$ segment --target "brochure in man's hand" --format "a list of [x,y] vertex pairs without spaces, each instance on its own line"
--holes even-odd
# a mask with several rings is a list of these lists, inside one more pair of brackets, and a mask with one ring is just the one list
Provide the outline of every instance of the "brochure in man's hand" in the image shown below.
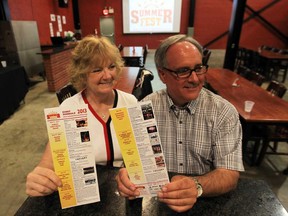
[[137,104],[125,107],[110,109],[110,113],[119,144],[126,168],[128,172],[131,181],[137,186],[140,191],[140,197],[147,196],[156,196],[157,194],[165,184],[169,183],[169,179],[162,148],[152,104],[151,100],[146,102],[140,102]]

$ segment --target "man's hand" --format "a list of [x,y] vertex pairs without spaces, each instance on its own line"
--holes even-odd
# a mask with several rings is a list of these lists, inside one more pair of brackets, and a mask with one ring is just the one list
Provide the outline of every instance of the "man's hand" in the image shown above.
[[27,195],[32,196],[45,196],[50,194],[57,190],[57,188],[62,186],[62,184],[61,180],[56,174],[53,170],[46,168],[38,166],[34,169],[34,170],[27,175],[26,186],[26,191]]
[[159,202],[160,201],[167,204],[171,209],[177,212],[184,212],[192,208],[193,207],[197,200],[197,196],[198,192],[194,180],[190,177],[178,175],[172,178],[170,183],[169,183],[162,187],[162,191],[158,193]]

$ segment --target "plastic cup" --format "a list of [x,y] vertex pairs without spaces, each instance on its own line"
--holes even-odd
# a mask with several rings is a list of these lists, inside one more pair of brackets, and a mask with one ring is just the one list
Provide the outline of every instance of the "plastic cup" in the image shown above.
[[5,67],[7,66],[7,62],[5,61],[1,61],[2,67],[6,68]]
[[256,102],[250,101],[245,101],[245,105],[244,108],[245,112],[251,112],[255,103]]

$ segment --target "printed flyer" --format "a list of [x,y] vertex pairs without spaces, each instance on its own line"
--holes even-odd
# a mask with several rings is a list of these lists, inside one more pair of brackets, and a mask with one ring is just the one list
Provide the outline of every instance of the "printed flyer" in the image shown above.
[[91,144],[93,138],[90,136],[89,123],[87,116],[88,105],[84,105],[75,109],[68,107],[60,107],[44,109],[45,116],[48,134],[52,155],[55,172],[61,178],[63,186],[58,188],[62,209],[66,208],[86,204],[100,201],[99,189],[94,156]]
[[156,196],[157,194],[165,184],[169,183],[169,179],[165,162],[164,156],[153,110],[152,101],[140,102],[136,105],[119,108],[109,109],[121,151],[127,171],[132,182],[137,186],[140,191],[140,197],[147,196]]

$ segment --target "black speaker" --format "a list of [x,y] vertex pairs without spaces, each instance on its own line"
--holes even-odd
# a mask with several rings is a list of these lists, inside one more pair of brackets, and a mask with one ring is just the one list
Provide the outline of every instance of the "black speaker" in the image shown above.
[[63,8],[67,8],[68,6],[68,0],[58,0],[59,7]]

